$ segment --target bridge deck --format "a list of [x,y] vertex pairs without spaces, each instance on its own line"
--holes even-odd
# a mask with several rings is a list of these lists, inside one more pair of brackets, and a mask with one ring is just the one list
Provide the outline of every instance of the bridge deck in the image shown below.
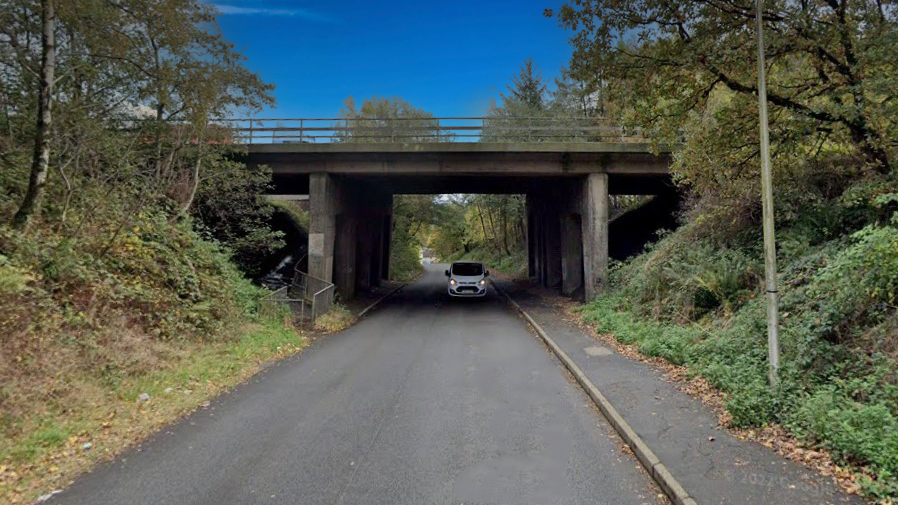
[[510,142],[504,143],[445,142],[441,143],[294,143],[250,145],[248,157],[251,164],[268,164],[276,174],[306,174],[320,172],[339,174],[424,175],[554,175],[598,173],[644,175],[665,175],[669,174],[670,154],[668,149],[638,142]]

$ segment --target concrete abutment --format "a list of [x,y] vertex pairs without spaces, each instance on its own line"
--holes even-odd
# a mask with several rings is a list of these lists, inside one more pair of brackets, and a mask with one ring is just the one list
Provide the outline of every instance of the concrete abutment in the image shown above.
[[545,288],[558,288],[562,294],[590,300],[601,294],[607,284],[607,276],[609,241],[608,232],[609,203],[607,174],[595,173],[579,177],[560,180],[545,186],[542,191],[527,193],[528,251],[528,268],[531,278]]
[[388,275],[392,213],[392,195],[365,190],[362,186],[327,173],[314,173],[309,175],[310,222],[309,245],[309,274],[335,284],[338,293],[344,300],[353,298],[358,287],[367,288],[379,285]]

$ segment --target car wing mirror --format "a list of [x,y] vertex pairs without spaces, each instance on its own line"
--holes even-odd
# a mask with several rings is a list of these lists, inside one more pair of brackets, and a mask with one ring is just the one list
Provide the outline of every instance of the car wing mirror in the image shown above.
[[485,277],[489,277],[490,275],[489,271],[487,271],[489,270],[485,271],[484,275]]
[[445,273],[444,271],[446,277],[449,277],[450,275],[450,273],[448,269],[446,271],[445,269]]

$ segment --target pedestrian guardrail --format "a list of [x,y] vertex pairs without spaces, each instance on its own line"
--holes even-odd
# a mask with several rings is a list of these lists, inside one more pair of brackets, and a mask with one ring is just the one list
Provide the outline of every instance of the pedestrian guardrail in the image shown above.
[[[313,322],[320,316],[328,312],[332,307],[334,303],[335,293],[335,285],[327,281],[296,269],[293,282],[288,288],[288,294],[292,297],[303,300],[303,317],[307,316]],[[308,307],[308,312],[306,313],[306,307]]]
[[318,278],[300,270],[296,269],[291,283],[272,292],[263,301],[263,312],[274,313],[277,305],[287,305],[295,323],[314,322],[317,318],[331,310],[334,304],[335,296],[335,285],[323,279]]

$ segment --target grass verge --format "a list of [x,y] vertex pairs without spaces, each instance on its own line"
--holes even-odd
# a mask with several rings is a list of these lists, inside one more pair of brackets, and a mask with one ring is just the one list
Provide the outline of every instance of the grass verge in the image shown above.
[[282,317],[245,324],[229,342],[168,342],[170,361],[152,371],[111,382],[100,376],[78,376],[78,394],[69,396],[78,400],[75,404],[60,405],[52,411],[43,412],[21,421],[29,427],[19,435],[0,442],[0,503],[29,503],[41,495],[66,486],[77,476],[101,461],[107,460],[258,372],[262,363],[296,353],[308,344],[307,339],[292,328],[284,325]]
[[834,478],[846,491],[862,494],[881,504],[891,504],[897,490],[893,471],[898,453],[898,430],[887,406],[891,392],[888,388],[871,395],[873,383],[881,383],[878,377],[891,372],[883,368],[870,370],[866,382],[858,378],[834,377],[830,384],[810,384],[794,364],[785,363],[778,388],[772,390],[763,382],[764,372],[756,355],[765,352],[764,341],[749,342],[736,323],[726,328],[672,323],[650,320],[629,309],[624,298],[611,294],[579,308],[583,320],[601,334],[609,335],[622,344],[633,347],[642,355],[685,368],[685,378],[700,378],[710,387],[722,392],[721,422],[742,436],[760,442],[788,457]]
[[349,327],[355,322],[355,318],[346,306],[339,304],[335,304],[327,313],[317,318],[314,323],[314,329],[328,333],[332,333],[344,330]]

